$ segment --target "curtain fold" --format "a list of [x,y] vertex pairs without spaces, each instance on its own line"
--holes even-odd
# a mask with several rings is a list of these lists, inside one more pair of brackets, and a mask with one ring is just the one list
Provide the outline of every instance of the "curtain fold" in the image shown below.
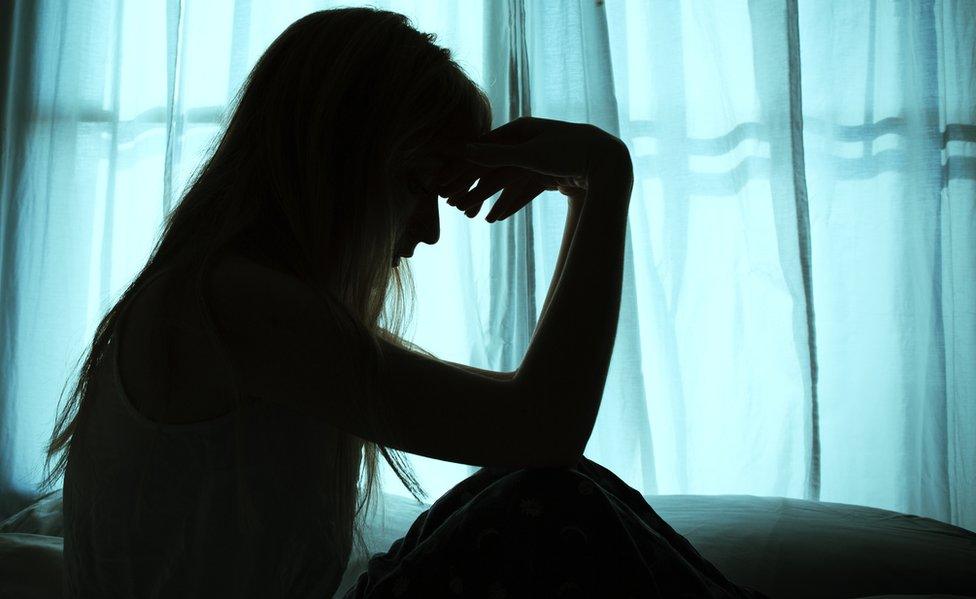
[[[487,338],[488,367],[502,371],[516,371],[527,348],[537,321],[535,270],[534,233],[531,221],[535,205],[529,204],[524,210],[490,228],[490,278],[491,284],[488,326],[484,332]],[[523,0],[486,3],[486,39],[503,41],[491,52],[486,54],[485,69],[488,81],[496,82],[487,89],[493,109],[493,129],[518,117],[531,115],[531,103],[529,61],[526,55],[526,18]],[[482,216],[487,215],[490,203],[480,211]]]
[[785,286],[792,298],[791,328],[796,360],[801,378],[803,399],[803,421],[801,433],[804,443],[804,498],[815,500],[820,496],[820,445],[815,312],[813,307],[810,225],[803,142],[802,93],[800,86],[800,70],[797,7],[795,0],[780,1],[752,0],[749,4],[749,20],[753,32],[752,58],[755,74],[757,100],[769,147],[769,190],[778,254]]
[[[959,0],[841,2],[822,0],[548,0],[386,0],[369,4],[402,12],[421,30],[435,33],[492,100],[496,126],[522,115],[592,123],[622,138],[631,150],[635,168],[619,325],[601,410],[585,454],[645,493],[755,494],[860,504],[913,513],[976,529],[976,53],[976,4]],[[166,215],[218,134],[229,103],[260,54],[287,25],[307,12],[350,3],[306,0],[15,1],[4,8],[10,37],[4,41],[0,199],[0,518],[33,499],[58,403],[99,320],[149,255]],[[527,349],[553,272],[566,216],[564,196],[548,191],[511,219],[491,226],[483,221],[493,197],[474,221],[452,209],[441,211],[441,242],[420,246],[411,261],[417,294],[409,337],[442,358],[492,369],[514,370]],[[411,455],[420,483],[435,498],[476,468]],[[390,470],[383,468],[386,491],[407,494]]]
[[[789,90],[785,76],[788,61],[783,3],[763,5],[757,13],[768,21],[756,26],[745,3],[636,3],[609,6],[608,13],[615,87],[627,113],[620,116],[620,135],[631,147],[637,174],[631,212],[643,377],[660,493],[735,493],[805,497],[808,468],[808,361],[803,358],[804,330],[794,195],[789,159]],[[771,158],[773,144],[787,152],[785,161]],[[766,62],[754,63],[756,53]]]

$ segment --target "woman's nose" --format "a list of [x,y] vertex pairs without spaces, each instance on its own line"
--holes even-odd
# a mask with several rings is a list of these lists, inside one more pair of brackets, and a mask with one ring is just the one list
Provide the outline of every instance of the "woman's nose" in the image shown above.
[[422,241],[431,245],[435,244],[439,239],[439,224],[435,218],[430,227],[428,227],[428,232],[426,232],[424,237]]

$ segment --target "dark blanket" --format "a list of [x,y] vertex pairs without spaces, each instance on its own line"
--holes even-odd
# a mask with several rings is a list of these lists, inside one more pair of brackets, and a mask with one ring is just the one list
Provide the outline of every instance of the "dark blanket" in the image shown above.
[[405,536],[395,541],[387,552],[374,554],[354,587],[345,594],[345,599],[372,599],[397,597],[572,598],[594,597],[770,599],[758,591],[733,584],[653,511],[642,495],[604,467],[584,457],[574,468],[517,469],[483,468],[450,489],[415,520]]

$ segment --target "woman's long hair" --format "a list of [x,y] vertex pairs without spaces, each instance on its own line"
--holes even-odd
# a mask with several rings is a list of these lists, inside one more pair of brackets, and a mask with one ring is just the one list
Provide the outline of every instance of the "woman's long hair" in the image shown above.
[[[367,8],[347,8],[314,12],[292,23],[266,50],[235,97],[224,133],[189,183],[178,206],[166,217],[163,231],[147,263],[100,322],[76,384],[58,418],[47,449],[46,476],[40,487],[50,489],[65,472],[73,436],[86,417],[89,389],[122,309],[148,278],[166,268],[180,272],[180,280],[191,282],[216,348],[223,352],[204,293],[206,277],[218,254],[232,246],[255,248],[261,256],[309,284],[349,333],[379,352],[379,338],[413,350],[420,350],[402,338],[405,280],[414,291],[406,264],[392,268],[397,235],[404,222],[403,190],[397,176],[435,142],[472,139],[491,129],[490,102],[444,49],[434,45],[435,35],[417,32],[402,14]],[[416,498],[425,494],[397,451],[341,432],[336,452],[335,542],[341,551],[349,551],[354,540],[363,552],[362,521],[379,486],[378,452]],[[377,363],[364,365],[360,375],[364,389],[370,387]],[[361,443],[366,485],[358,488]],[[382,406],[361,406],[381,420]],[[242,406],[241,391],[235,380],[236,400]],[[347,401],[376,397],[368,392]],[[51,459],[60,453],[52,470]],[[241,437],[238,426],[238,457]]]

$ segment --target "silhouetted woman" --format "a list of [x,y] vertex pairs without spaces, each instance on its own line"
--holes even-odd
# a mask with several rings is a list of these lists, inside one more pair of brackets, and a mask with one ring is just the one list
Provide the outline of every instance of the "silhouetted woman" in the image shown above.
[[[326,597],[335,592],[360,529],[375,484],[378,451],[416,496],[419,487],[395,450],[484,467],[438,499],[386,553],[376,554],[348,597],[675,597],[760,597],[731,583],[658,517],[637,491],[582,455],[598,412],[616,329],[632,168],[625,144],[594,126],[522,118],[491,131],[490,103],[445,51],[398,14],[364,8],[315,12],[293,23],[263,54],[243,87],[225,133],[173,212],[147,264],[101,322],[70,400],[57,422],[47,457],[61,453],[47,485],[64,473],[65,581],[68,597]],[[487,220],[505,219],[545,190],[561,190],[571,204],[565,237],[543,316],[520,367],[513,373],[491,372],[438,359],[400,339],[398,317],[402,285],[400,260],[418,244],[438,241],[438,195],[475,217],[485,199],[502,190]],[[367,478],[361,495],[357,486],[362,468]]]

